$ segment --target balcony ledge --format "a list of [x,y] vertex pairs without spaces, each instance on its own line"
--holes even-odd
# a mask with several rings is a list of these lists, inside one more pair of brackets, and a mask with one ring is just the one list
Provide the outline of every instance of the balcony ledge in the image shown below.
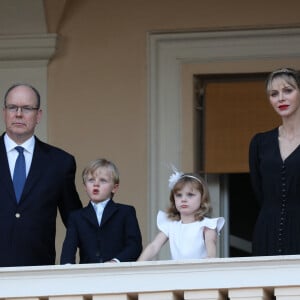
[[173,261],[154,261],[144,262],[68,265],[0,268],[0,284],[1,298],[16,298],[82,295],[87,296],[101,294],[134,294],[154,292],[206,290],[223,290],[261,288],[273,289],[280,287],[300,286],[300,255],[293,256],[256,257],[238,258],[221,258],[201,260]]

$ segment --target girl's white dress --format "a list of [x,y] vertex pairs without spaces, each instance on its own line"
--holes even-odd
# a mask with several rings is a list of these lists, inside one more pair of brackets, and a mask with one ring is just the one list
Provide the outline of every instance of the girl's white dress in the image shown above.
[[216,229],[218,234],[224,225],[225,221],[224,217],[212,218],[205,218],[201,221],[196,221],[192,223],[184,224],[180,221],[176,221],[170,220],[165,212],[159,210],[157,217],[157,225],[160,231],[161,231],[169,238],[169,242],[171,254],[173,260],[186,259],[192,259],[205,258],[207,255],[204,239],[204,235],[203,232],[205,227],[212,229]]

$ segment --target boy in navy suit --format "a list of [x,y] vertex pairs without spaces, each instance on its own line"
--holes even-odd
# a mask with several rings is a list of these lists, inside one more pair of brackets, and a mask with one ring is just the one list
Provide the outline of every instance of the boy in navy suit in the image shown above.
[[133,206],[116,203],[112,200],[119,186],[119,172],[115,165],[111,162],[105,159],[98,159],[90,162],[88,166],[83,170],[82,177],[85,189],[90,200],[89,204],[85,207],[71,213],[68,224],[66,236],[63,245],[61,257],[61,264],[72,264],[76,263],[76,253],[78,247],[79,251],[80,263],[93,263],[134,261],[138,258],[142,250],[142,240],[135,209]]

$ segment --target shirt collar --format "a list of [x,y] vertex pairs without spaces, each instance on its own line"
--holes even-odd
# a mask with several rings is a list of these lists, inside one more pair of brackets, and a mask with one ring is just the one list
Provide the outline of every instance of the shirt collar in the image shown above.
[[32,154],[33,154],[35,142],[35,140],[34,136],[30,137],[27,141],[26,140],[23,144],[19,145],[14,142],[6,133],[4,136],[4,141],[7,152],[9,152],[15,149],[16,146],[21,146],[28,152]]
[[107,204],[108,203],[110,199],[107,199],[98,203],[94,203],[92,200],[91,202],[93,206],[94,207],[98,207],[99,206],[103,208],[104,209]]

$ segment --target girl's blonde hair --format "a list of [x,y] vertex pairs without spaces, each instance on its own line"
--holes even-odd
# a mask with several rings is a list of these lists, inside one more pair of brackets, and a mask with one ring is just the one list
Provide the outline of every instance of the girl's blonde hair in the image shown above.
[[195,213],[195,221],[200,221],[211,212],[211,208],[209,192],[207,184],[204,179],[197,174],[191,173],[184,173],[175,184],[170,193],[170,206],[168,209],[168,217],[172,220],[180,220],[181,218],[180,214],[176,207],[175,203],[174,194],[175,194],[184,187],[187,183],[192,184],[193,188],[199,190],[201,197],[201,201],[199,209]]

